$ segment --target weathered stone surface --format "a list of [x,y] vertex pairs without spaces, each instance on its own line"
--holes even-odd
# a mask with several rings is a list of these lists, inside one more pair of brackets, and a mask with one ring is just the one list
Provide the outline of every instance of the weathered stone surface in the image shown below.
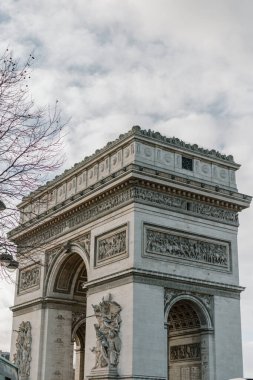
[[[28,246],[34,256],[20,269],[14,311],[12,346],[12,356],[16,351],[26,380],[63,380],[98,379],[165,380],[168,376],[168,366],[172,380],[217,380],[241,376],[242,369],[239,296],[242,289],[239,285],[237,241],[238,212],[249,206],[251,198],[237,192],[235,174],[239,166],[233,162],[232,157],[223,156],[214,150],[208,151],[174,138],[167,138],[157,133],[136,128],[54,180],[21,204],[21,224],[11,235],[19,246],[20,258]],[[32,328],[32,343],[21,343],[21,325],[28,322]],[[75,374],[73,368],[74,347],[75,347],[76,367]],[[41,259],[33,263],[37,252]]]

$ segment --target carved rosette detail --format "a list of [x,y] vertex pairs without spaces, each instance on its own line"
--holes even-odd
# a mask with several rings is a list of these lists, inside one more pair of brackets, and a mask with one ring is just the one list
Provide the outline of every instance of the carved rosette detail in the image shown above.
[[25,322],[23,321],[20,325],[19,327],[18,334],[16,342],[16,352],[14,355],[14,361],[15,365],[17,365],[19,369],[19,375],[20,375],[22,379],[28,379],[30,374],[31,352],[32,337],[31,332],[31,324],[29,321]]
[[119,358],[121,347],[121,340],[119,336],[120,329],[121,323],[121,316],[120,318],[121,306],[112,299],[111,293],[107,296],[102,298],[102,302],[97,305],[92,305],[98,323],[94,324],[97,339],[96,344],[91,350],[95,355],[95,367],[94,365],[93,370],[104,368],[111,369],[109,368],[116,369],[119,362]]

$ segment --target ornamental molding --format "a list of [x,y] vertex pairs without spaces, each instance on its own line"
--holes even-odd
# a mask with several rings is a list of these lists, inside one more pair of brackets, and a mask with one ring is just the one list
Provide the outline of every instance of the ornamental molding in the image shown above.
[[19,270],[18,290],[18,294],[29,292],[39,289],[40,285],[41,271],[41,265],[40,263],[36,263],[36,264],[23,268]]
[[230,242],[218,240],[205,236],[185,233],[181,231],[144,224],[144,250],[143,255],[153,259],[166,260],[179,262],[183,264],[203,266],[213,270],[224,271],[228,272],[231,271],[231,253]]
[[71,211],[64,214],[60,217],[55,218],[54,223],[46,224],[16,239],[16,242],[22,241],[22,245],[26,245],[35,247],[51,241],[57,237],[61,236],[98,218],[108,214],[132,202],[136,202],[169,210],[218,222],[235,226],[238,226],[238,216],[237,212],[220,207],[214,206],[200,202],[189,200],[185,197],[177,196],[161,190],[161,185],[158,191],[139,186],[133,186],[112,194],[108,194],[104,200],[102,195],[93,202],[86,203]]
[[98,374],[101,369],[106,369],[114,371],[116,370],[119,362],[119,358],[121,349],[121,340],[119,336],[121,324],[121,306],[113,300],[111,294],[106,295],[108,296],[103,297],[101,302],[97,305],[92,305],[95,315],[97,322],[94,326],[96,334],[96,345],[91,350],[95,355],[95,364],[92,370],[93,376],[98,370]]
[[[187,196],[209,202],[214,203],[214,205],[218,205],[225,206],[225,209],[240,211],[244,208],[249,206],[249,202],[251,201],[251,197],[238,193],[237,191],[226,189],[215,184],[209,184],[200,182],[200,178],[195,178],[189,179],[189,177],[180,176],[180,173],[175,173],[176,175],[167,173],[162,170],[153,169],[134,164],[131,164],[117,171],[107,178],[103,179],[99,182],[99,187],[105,186],[108,181],[115,177],[121,176],[126,172],[144,173],[162,179],[172,180],[176,185],[184,185],[188,187],[187,192]],[[73,205],[80,199],[92,194],[95,186],[90,186],[85,190],[77,193],[69,199],[58,204],[43,212],[41,212],[38,216],[35,211],[33,217],[31,217],[26,222],[21,220],[21,225],[8,233],[10,237],[31,226],[38,223],[38,220],[42,220],[48,218],[49,215],[53,215],[56,210],[63,212],[67,205]],[[198,189],[202,191],[204,187],[207,192],[217,193],[213,199],[211,194],[203,195],[188,192],[189,189],[191,192],[191,187],[194,187],[194,190]],[[186,194],[186,190],[174,189],[170,189],[174,192],[180,194]],[[217,200],[217,195],[223,197],[223,200]],[[157,183],[155,187],[160,188],[161,187]],[[198,167],[197,162],[196,163],[195,167]],[[153,183],[151,187],[154,187]],[[224,196],[226,200],[224,202]],[[115,192],[115,187],[113,191]]]
[[14,363],[19,369],[19,375],[22,380],[28,380],[30,377],[30,364],[32,359],[31,356],[32,334],[31,336],[31,324],[29,321],[25,322],[23,321],[20,325],[19,327],[18,334],[16,341],[16,352],[14,355]]
[[110,231],[104,234],[95,237],[95,254],[94,258],[95,262],[94,263],[95,267],[108,264],[114,261],[126,258],[128,255],[128,227],[129,226],[125,225],[121,227]]

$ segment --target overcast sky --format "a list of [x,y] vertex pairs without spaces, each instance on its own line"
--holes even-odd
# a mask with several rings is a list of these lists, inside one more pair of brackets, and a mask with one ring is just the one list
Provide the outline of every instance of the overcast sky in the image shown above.
[[[173,0],[71,0],[3,0],[0,6],[0,52],[9,47],[19,57],[25,59],[33,50],[36,58],[32,78],[31,90],[37,103],[52,104],[58,98],[66,118],[71,117],[64,144],[67,155],[66,168],[71,166],[137,124],[143,128],[157,130],[165,135],[178,137],[186,141],[234,155],[236,162],[243,164],[237,175],[239,192],[253,195],[253,158],[252,153],[253,123],[253,0]],[[253,286],[252,273],[253,257],[251,253],[253,208],[240,214],[239,247],[240,271],[240,284],[247,287],[242,296],[242,324],[245,377],[253,377]],[[13,286],[0,282],[0,349],[9,350],[11,327],[11,313],[7,310],[13,301]]]

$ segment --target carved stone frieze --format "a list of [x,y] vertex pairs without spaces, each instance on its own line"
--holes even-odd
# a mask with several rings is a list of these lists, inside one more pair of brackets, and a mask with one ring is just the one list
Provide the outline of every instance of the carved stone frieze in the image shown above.
[[193,344],[188,344],[171,346],[170,349],[170,360],[172,361],[199,360],[200,360],[201,356],[201,347],[200,343],[191,343]]
[[184,234],[176,231],[165,229],[160,229],[153,227],[145,226],[144,231],[144,255],[147,255],[152,258],[161,257],[171,259],[176,259],[183,260],[187,262],[201,263],[203,265],[207,265],[213,269],[220,269],[230,271],[230,256],[229,243],[223,242],[208,238],[204,238],[196,236]]
[[97,337],[96,345],[91,350],[95,355],[95,365],[93,368],[93,372],[102,368],[115,369],[117,368],[119,362],[119,358],[121,347],[121,340],[119,336],[120,329],[121,325],[121,316],[120,318],[121,306],[113,300],[111,294],[107,295],[109,296],[103,297],[102,301],[97,305],[92,305],[94,310],[95,315],[97,319],[97,323],[94,326],[96,333],[96,339]]
[[27,268],[20,269],[19,275],[19,279],[18,292],[31,291],[37,289],[40,285],[40,278],[41,268],[40,264],[35,264],[37,265],[30,266]]
[[219,208],[209,205],[203,204],[205,203],[192,202],[189,207],[192,212],[198,214],[202,215],[205,217],[209,217],[220,220],[225,222],[229,222],[233,224],[237,224],[238,222],[238,216],[235,212],[228,210]]
[[95,264],[96,266],[108,263],[117,259],[123,258],[128,255],[127,244],[127,227],[126,225],[120,228],[109,232],[109,233],[101,235],[96,238]]
[[121,206],[122,207],[130,202],[139,202],[174,211],[180,212],[191,215],[197,215],[212,220],[238,226],[238,217],[236,212],[214,206],[206,205],[200,202],[196,202],[188,201],[184,198],[153,190],[147,189],[142,187],[134,186],[134,187],[124,190],[103,200],[97,201],[94,206],[89,206],[62,221],[57,222],[52,226],[45,228],[44,231],[36,233],[32,238],[24,239],[22,244],[26,246],[36,247],[55,238],[71,231],[77,227],[85,224],[101,216],[111,212]]
[[16,352],[14,355],[14,360],[15,366],[16,364],[19,369],[19,375],[21,379],[29,379],[30,374],[31,352],[32,337],[31,332],[31,324],[29,321],[25,322],[23,321],[20,325],[19,327],[18,334],[16,342]]

